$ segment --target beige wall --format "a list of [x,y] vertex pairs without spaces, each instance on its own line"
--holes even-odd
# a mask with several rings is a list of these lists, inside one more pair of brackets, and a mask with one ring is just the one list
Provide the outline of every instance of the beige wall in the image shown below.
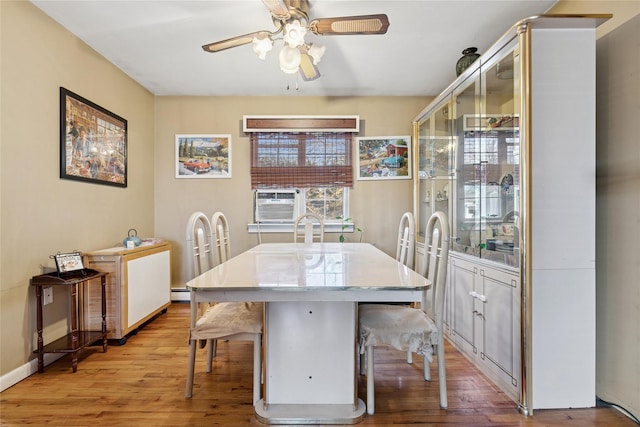
[[596,384],[598,396],[605,400],[617,403],[631,411],[640,419],[640,387],[637,380],[640,376],[640,288],[640,254],[637,239],[640,234],[640,153],[637,123],[640,112],[640,13],[622,26],[598,40],[597,75],[597,194],[597,222],[598,226],[596,238],[597,280],[597,319]]
[[[175,287],[181,287],[189,279],[188,262],[184,241],[186,222],[191,212],[201,210],[210,216],[215,210],[223,211],[229,218],[232,252],[233,256],[257,244],[257,235],[247,233],[247,224],[253,221],[253,206],[249,172],[249,137],[242,133],[242,116],[246,114],[305,115],[317,114],[330,115],[359,114],[361,121],[361,136],[378,136],[411,135],[413,118],[426,106],[431,98],[421,97],[398,97],[334,98],[289,96],[285,97],[159,97],[156,101],[156,235],[171,241],[175,249],[172,264],[172,274]],[[373,243],[390,254],[395,254],[395,241],[397,237],[397,224],[403,212],[412,209],[412,180],[394,180],[390,181],[356,181],[350,195],[351,216],[357,225],[365,230],[364,241]],[[232,179],[175,179],[175,134],[191,134],[206,133],[232,134]],[[290,235],[263,235],[263,241],[290,240]],[[338,234],[327,234],[326,239],[338,241]],[[348,235],[346,240],[353,239],[355,235]]]
[[638,281],[640,274],[640,255],[637,239],[640,234],[640,151],[638,147],[637,124],[640,105],[640,1],[560,1],[552,11],[558,13],[612,13],[614,17],[597,29],[596,78],[597,115],[596,130],[596,326],[596,395],[602,399],[622,406],[640,418],[640,388],[637,383],[640,375],[640,292]]
[[[40,273],[42,265],[52,265],[49,255],[59,251],[88,250],[111,246],[123,239],[129,228],[136,227],[142,236],[154,234],[154,97],[115,67],[27,1],[1,1],[1,97],[2,119],[0,134],[1,183],[0,254],[0,374],[4,375],[31,360],[35,342],[35,296],[29,285],[29,278]],[[129,185],[126,189],[59,179],[59,86],[65,87],[128,120]],[[66,333],[67,302],[65,291],[55,290],[53,304],[45,308],[45,338],[50,339]]]

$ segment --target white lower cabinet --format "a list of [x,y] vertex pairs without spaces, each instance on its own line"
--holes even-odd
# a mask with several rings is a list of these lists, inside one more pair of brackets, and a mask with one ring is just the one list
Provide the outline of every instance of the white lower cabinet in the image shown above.
[[[108,273],[106,294],[108,339],[119,340],[121,344],[126,343],[127,336],[156,315],[164,311],[171,303],[170,295],[171,279],[170,267],[171,245],[164,240],[151,244],[144,244],[133,249],[127,249],[121,246],[83,253],[84,266]],[[87,327],[96,327],[100,325],[101,318],[93,313],[101,313],[94,308],[100,303],[99,285],[91,283],[80,293],[81,322]]]
[[472,362],[484,373],[495,381],[499,387],[517,402],[519,398],[520,358],[520,288],[518,273],[450,255],[449,270],[449,287],[448,316],[449,326],[445,331],[454,345],[469,357]]

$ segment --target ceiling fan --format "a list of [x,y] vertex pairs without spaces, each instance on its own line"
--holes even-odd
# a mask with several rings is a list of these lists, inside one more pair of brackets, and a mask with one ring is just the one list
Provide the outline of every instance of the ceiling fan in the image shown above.
[[308,0],[262,0],[272,17],[276,30],[272,31],[262,30],[203,45],[202,48],[207,52],[217,52],[227,49],[252,43],[254,52],[258,55],[260,59],[265,59],[266,55],[273,47],[274,41],[283,40],[284,45],[279,55],[280,66],[282,71],[289,74],[299,73],[305,81],[316,80],[320,75],[317,66],[326,48],[305,42],[304,37],[308,31],[316,35],[358,35],[385,34],[389,26],[388,17],[384,14],[367,15],[314,19],[309,21],[308,11],[309,7]]

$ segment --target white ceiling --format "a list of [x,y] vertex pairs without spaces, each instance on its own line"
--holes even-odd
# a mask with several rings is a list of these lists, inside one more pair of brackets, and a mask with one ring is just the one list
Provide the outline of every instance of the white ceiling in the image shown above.
[[[307,41],[326,46],[326,52],[319,66],[321,78],[310,82],[284,74],[279,68],[276,47],[263,62],[253,52],[250,44],[215,53],[205,53],[201,45],[260,30],[275,30],[270,14],[260,0],[221,0],[207,1],[31,0],[35,5],[94,49],[155,95],[234,96],[274,96],[293,95],[316,96],[430,96],[439,94],[455,77],[455,64],[464,48],[475,46],[482,54],[519,19],[545,13],[556,0],[310,0],[310,19],[385,13],[389,16],[390,26],[386,35],[307,36]],[[298,80],[299,90],[294,89]]]

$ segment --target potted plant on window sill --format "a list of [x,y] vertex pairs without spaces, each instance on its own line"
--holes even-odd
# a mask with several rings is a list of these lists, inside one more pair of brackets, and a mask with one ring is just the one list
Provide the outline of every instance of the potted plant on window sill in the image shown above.
[[[350,217],[337,216],[336,218],[340,220],[341,222],[341,233],[339,236],[339,242],[343,243],[344,242],[345,242],[344,230],[350,225],[347,223],[353,219]],[[358,227],[357,228],[354,224],[354,229],[360,233],[359,242],[362,242],[363,234],[363,229]]]

